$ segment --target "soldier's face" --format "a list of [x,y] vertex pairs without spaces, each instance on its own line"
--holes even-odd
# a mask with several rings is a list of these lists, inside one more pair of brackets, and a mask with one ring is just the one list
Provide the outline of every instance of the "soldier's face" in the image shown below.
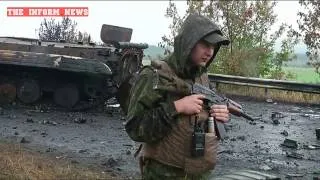
[[198,66],[202,66],[204,67],[212,57],[214,52],[214,46],[210,44],[205,41],[202,40],[198,42],[192,50],[191,55],[192,60],[195,65]]

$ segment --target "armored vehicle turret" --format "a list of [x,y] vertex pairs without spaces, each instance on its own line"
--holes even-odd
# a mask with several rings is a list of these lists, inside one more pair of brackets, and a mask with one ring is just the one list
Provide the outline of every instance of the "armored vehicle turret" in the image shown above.
[[100,33],[100,37],[104,44],[102,45],[97,45],[93,43],[85,44],[81,42],[77,43],[67,43],[62,40],[58,42],[48,41],[41,41],[37,39],[14,37],[0,37],[0,101],[12,101],[17,100],[25,104],[32,104],[42,99],[44,95],[50,97],[55,104],[68,109],[79,109],[88,108],[101,103],[112,97],[115,97],[121,84],[128,76],[141,68],[144,49],[148,48],[148,44],[139,44],[130,42],[133,29],[103,24]]

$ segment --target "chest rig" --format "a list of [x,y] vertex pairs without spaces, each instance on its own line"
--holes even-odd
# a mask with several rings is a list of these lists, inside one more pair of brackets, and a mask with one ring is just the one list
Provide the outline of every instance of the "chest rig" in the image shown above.
[[[182,115],[178,115],[177,123],[165,137],[155,144],[150,144],[144,143],[141,149],[140,158],[150,158],[170,166],[181,168],[187,173],[195,174],[205,172],[205,171],[214,169],[216,163],[216,159],[218,144],[218,139],[215,133],[207,133],[205,125],[209,117],[208,111],[204,110],[200,113],[192,116]],[[162,73],[168,73],[171,77],[176,75],[166,62],[162,61],[152,61],[152,67],[156,76]],[[207,75],[205,74],[195,79],[196,82],[209,88],[209,81]],[[180,96],[172,94],[168,94],[166,98],[170,98],[170,100],[176,100],[181,98]],[[157,81],[155,77],[154,88],[163,83]],[[181,86],[179,85],[173,85],[172,88]],[[160,77],[158,80],[161,81]]]

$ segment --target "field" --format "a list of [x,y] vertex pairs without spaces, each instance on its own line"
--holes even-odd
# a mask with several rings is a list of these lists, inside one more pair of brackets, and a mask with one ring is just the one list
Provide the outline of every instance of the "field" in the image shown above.
[[[291,79],[287,79],[289,80],[298,81],[296,82],[311,83],[320,84],[320,77],[314,70],[316,69],[309,67],[284,67],[282,68],[286,71],[284,72],[289,72],[294,73],[295,77],[295,78]],[[144,61],[143,59],[143,64],[146,65],[150,64],[150,61],[146,59]]]
[[283,69],[287,72],[291,72],[295,74],[296,76],[296,78],[295,79],[291,79],[299,82],[310,83],[314,83],[319,84],[320,82],[320,77],[314,70],[314,68],[308,67],[284,67]]
[[[308,59],[308,58],[305,53],[300,52],[296,52],[296,54],[297,58],[292,60],[285,63],[285,67],[282,68],[287,72],[291,72],[296,74],[296,78],[289,80],[292,80],[305,83],[320,83],[320,76],[314,71],[315,69],[307,65]],[[143,64],[148,65],[146,64],[150,64],[150,58],[153,59],[157,59],[158,56],[164,54],[164,49],[154,45],[150,45],[144,52],[146,56],[145,57],[143,61]]]

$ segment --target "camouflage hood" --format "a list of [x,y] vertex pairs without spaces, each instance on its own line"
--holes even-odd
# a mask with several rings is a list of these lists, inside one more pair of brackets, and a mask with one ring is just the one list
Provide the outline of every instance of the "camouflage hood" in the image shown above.
[[[228,45],[229,41],[223,36],[221,31],[218,26],[209,19],[203,16],[195,14],[190,14],[186,19],[180,30],[178,35],[174,39],[174,53],[166,60],[172,69],[173,68],[177,75],[182,78],[188,78],[192,79],[197,76],[199,76],[203,73],[207,71],[207,69],[212,62],[220,48],[221,45]],[[190,54],[193,48],[199,40],[204,39],[209,36],[210,36],[211,43],[215,45],[215,50],[213,56],[207,64],[206,67],[196,67],[192,66],[190,59]]]

